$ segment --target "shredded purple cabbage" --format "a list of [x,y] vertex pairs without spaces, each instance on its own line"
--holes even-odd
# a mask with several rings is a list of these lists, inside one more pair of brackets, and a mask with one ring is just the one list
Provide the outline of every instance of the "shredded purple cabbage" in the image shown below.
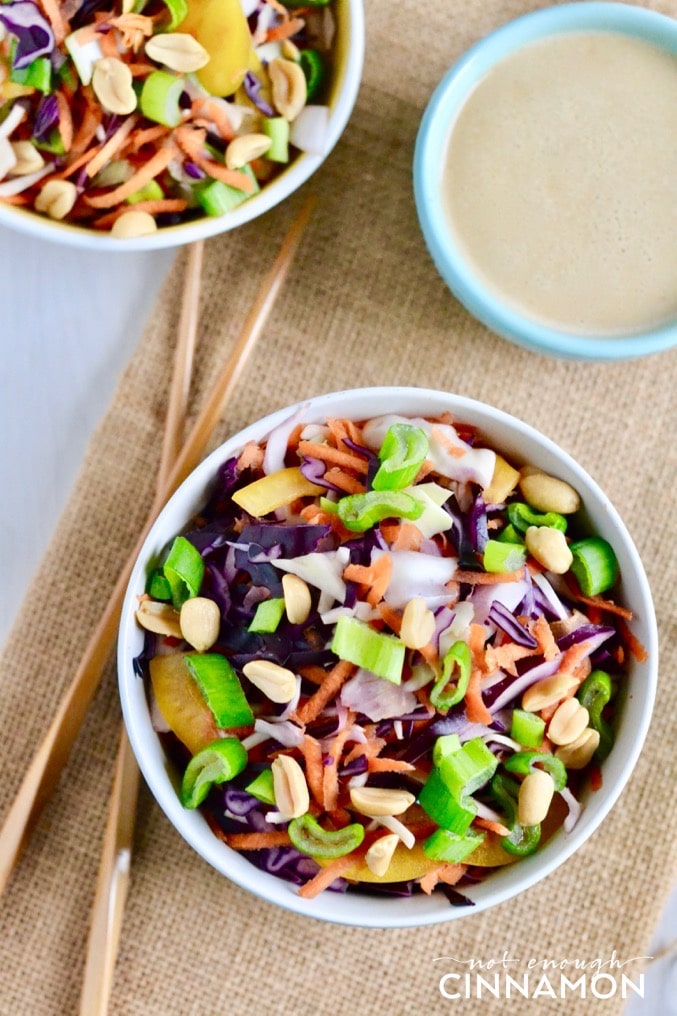
[[489,612],[489,619],[510,637],[517,644],[530,649],[535,649],[538,644],[536,639],[517,619],[503,604],[498,601],[494,601]]
[[55,45],[54,34],[50,25],[32,0],[14,0],[14,2],[0,4],[0,21],[11,35],[15,37],[17,42],[12,65],[16,71],[24,69],[39,57],[50,55]]
[[251,71],[247,71],[243,83],[246,94],[254,104],[265,116],[272,117],[275,115],[275,111],[260,95],[262,84],[258,77]]
[[34,140],[39,141],[47,140],[51,132],[59,124],[59,114],[57,101],[55,95],[51,94],[43,97],[40,101],[34,123],[32,136]]

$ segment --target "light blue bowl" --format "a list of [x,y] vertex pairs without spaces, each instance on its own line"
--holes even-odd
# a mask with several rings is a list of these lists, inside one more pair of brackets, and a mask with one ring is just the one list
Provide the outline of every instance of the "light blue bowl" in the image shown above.
[[495,31],[476,44],[449,70],[432,95],[419,128],[414,157],[414,193],[418,215],[425,240],[438,271],[457,298],[472,314],[493,331],[530,350],[566,358],[596,360],[613,360],[640,356],[663,351],[677,344],[677,320],[640,333],[609,337],[592,337],[570,334],[543,325],[518,313],[490,292],[468,265],[448,229],[441,198],[441,175],[451,125],[474,87],[495,64],[524,45],[548,36],[578,31],[614,31],[638,37],[677,55],[677,21],[646,9],[610,2],[578,2],[546,9],[522,16]]

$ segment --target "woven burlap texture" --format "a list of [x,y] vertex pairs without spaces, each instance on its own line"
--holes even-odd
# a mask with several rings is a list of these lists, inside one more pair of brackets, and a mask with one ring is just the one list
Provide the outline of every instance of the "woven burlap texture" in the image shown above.
[[[469,44],[506,20],[540,5],[513,0],[372,1],[368,3],[367,61],[359,101],[341,143],[305,190],[318,196],[317,208],[288,281],[214,442],[269,411],[309,395],[359,385],[406,384],[450,390],[492,403],[535,425],[579,460],[611,497],[636,541],[653,589],[665,662],[675,645],[674,580],[677,537],[673,500],[675,467],[675,354],[610,365],[548,360],[517,348],[487,332],[458,305],[439,278],[423,245],[414,210],[411,183],[412,149],[421,112],[436,80]],[[652,729],[636,771],[611,815],[578,855],[519,899],[486,913],[422,930],[356,930],[302,919],[257,900],[219,876],[186,846],[142,788],[131,886],[111,1006],[111,1016],[260,1016],[406,1016],[478,1009],[478,1001],[449,1001],[439,992],[439,956],[489,959],[509,950],[512,957],[556,960],[645,955],[676,864],[677,816],[674,806],[674,725],[677,691],[669,666],[663,666]],[[116,395],[91,443],[72,496],[4,650],[0,669],[2,805],[4,815],[139,531],[151,501],[185,258],[180,252]],[[119,726],[115,672],[110,664],[65,772],[11,883],[0,908],[0,1013],[6,1016],[52,1016],[77,1012],[87,930]],[[303,197],[301,193],[260,220],[206,244],[199,344],[192,402],[198,408]],[[579,1013],[620,1011],[619,992],[611,1000],[533,1000],[529,1011]],[[480,1004],[486,1013],[525,1012],[525,1002],[487,999]],[[671,3],[650,5],[669,14]]]

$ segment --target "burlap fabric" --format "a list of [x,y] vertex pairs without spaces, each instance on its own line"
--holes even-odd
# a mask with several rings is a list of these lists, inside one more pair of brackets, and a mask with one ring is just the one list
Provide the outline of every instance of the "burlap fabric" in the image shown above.
[[[389,0],[369,0],[366,69],[357,108],[339,146],[308,187],[318,195],[317,209],[284,292],[216,438],[223,438],[264,413],[308,395],[355,385],[410,384],[446,389],[493,403],[535,425],[574,455],[610,495],[638,544],[651,583],[660,624],[664,660],[655,719],[636,773],[608,820],[577,856],[521,898],[460,922],[418,930],[356,930],[303,920],[247,895],[213,871],[183,843],[143,788],[141,795],[132,883],[110,1012],[127,1016],[191,1016],[281,1014],[288,1016],[398,1016],[451,1011],[578,1013],[620,1010],[620,990],[610,999],[449,1001],[439,993],[440,956],[489,959],[509,950],[525,970],[528,959],[627,958],[644,954],[671,883],[677,844],[673,745],[677,692],[669,661],[674,642],[675,510],[675,354],[609,366],[553,361],[519,350],[483,329],[456,303],[435,272],[419,234],[411,192],[411,152],[422,108],[444,69],[472,42],[510,18],[542,5],[525,0]],[[157,306],[91,446],[57,532],[5,648],[1,671],[1,790],[4,813],[87,641],[114,580],[133,543],[152,497],[185,253],[178,254]],[[63,778],[2,902],[0,913],[0,1012],[6,1016],[50,1016],[77,1012],[86,935],[118,733],[119,715],[115,674],[110,665]],[[299,195],[258,222],[207,243],[199,347],[192,405],[198,407],[300,202]],[[673,1],[648,5],[675,14]]]

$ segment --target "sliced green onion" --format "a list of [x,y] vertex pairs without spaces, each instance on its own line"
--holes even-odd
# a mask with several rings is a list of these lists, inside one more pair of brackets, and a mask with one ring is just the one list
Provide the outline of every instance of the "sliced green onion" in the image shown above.
[[148,582],[146,591],[152,599],[162,601],[169,601],[171,598],[171,588],[168,579],[163,575],[161,570],[155,570],[151,575]]
[[441,676],[434,685],[430,693],[430,700],[437,710],[443,713],[462,700],[466,692],[471,675],[472,661],[470,650],[467,644],[461,640],[457,640],[449,649],[444,656]]
[[385,434],[378,456],[381,464],[372,481],[373,490],[388,491],[399,490],[413,483],[429,451],[429,441],[423,430],[410,424],[398,423],[392,425]]
[[382,520],[388,518],[405,518],[409,520],[415,520],[423,514],[424,504],[410,495],[401,491],[370,491],[363,494],[355,494],[344,497],[338,502],[338,515],[346,528],[356,532],[364,532]]
[[551,776],[555,785],[555,791],[561,791],[567,784],[567,773],[564,763],[553,755],[547,753],[533,752],[516,752],[502,763],[508,772],[520,775],[526,775],[531,772],[537,764]]
[[289,837],[294,847],[301,852],[312,857],[322,859],[334,859],[350,853],[363,843],[365,829],[360,823],[353,823],[337,830],[326,830],[307,812],[298,818],[293,819],[288,826]]
[[57,155],[65,155],[65,150],[62,138],[58,128],[53,128],[47,137],[39,140],[33,137],[31,140],[37,149]]
[[221,784],[232,779],[245,769],[248,759],[247,751],[237,738],[224,738],[213,742],[192,758],[184,773],[180,793],[181,802],[185,808],[195,809],[202,803],[214,784]]
[[285,163],[289,161],[289,152],[288,148],[289,142],[290,126],[288,121],[283,117],[263,118],[261,129],[263,133],[271,139],[271,144],[265,155],[266,158],[272,161],[280,163]]
[[508,505],[507,512],[509,521],[519,532],[524,533],[531,526],[554,528],[566,533],[568,522],[564,515],[553,512],[541,513],[535,512],[527,503],[515,502]]
[[299,63],[306,79],[307,98],[306,102],[310,102],[319,93],[324,83],[326,76],[326,66],[325,61],[321,54],[315,49],[305,49],[300,52],[299,59]]
[[322,496],[319,499],[319,507],[324,511],[330,514],[338,515],[338,502],[330,500],[329,498]]
[[[186,17],[188,13],[188,4],[187,0],[164,0],[165,4],[169,11],[170,15],[170,21],[162,27],[168,32],[173,32],[181,23]],[[135,14],[146,5],[144,1],[138,10],[138,2],[134,8]]]
[[184,87],[184,79],[165,71],[157,70],[146,76],[140,96],[140,108],[144,116],[153,121],[171,128],[177,127],[181,123],[182,115],[180,100]]
[[524,565],[527,555],[526,549],[520,545],[489,539],[486,544],[483,555],[483,564],[486,571],[494,573],[511,572],[517,571]]
[[400,684],[405,655],[405,645],[396,637],[373,629],[369,624],[347,616],[341,616],[336,624],[331,649],[339,658],[350,662],[395,684]]
[[514,856],[527,856],[535,851],[540,841],[541,833],[540,824],[526,827],[521,826],[517,820],[517,799],[519,791],[519,783],[497,773],[492,779],[491,792],[505,818],[505,825],[511,830],[508,836],[503,837],[500,842],[504,850]]
[[243,691],[238,677],[228,659],[220,654],[202,653],[187,653],[185,659],[189,672],[196,682],[219,728],[226,729],[248,726],[254,722],[254,716]]
[[147,184],[125,199],[128,204],[134,204],[143,201],[149,201],[160,200],[164,198],[164,193],[157,181],[152,179]]
[[477,807],[472,798],[467,798],[462,803],[453,796],[442,777],[439,768],[434,768],[428,777],[425,784],[419,794],[418,803],[433,821],[441,828],[462,835],[466,832],[476,815]]
[[545,730],[545,721],[535,713],[519,709],[514,709],[512,714],[510,736],[521,745],[528,748],[538,748],[542,743]]
[[521,532],[510,523],[509,523],[496,535],[495,539],[500,542],[524,545],[524,538]]
[[613,695],[613,686],[610,675],[606,672],[601,670],[594,670],[585,679],[577,693],[577,697],[581,704],[589,711],[589,725],[600,734],[600,741],[594,756],[600,761],[604,760],[610,752],[614,742],[614,735],[611,727],[602,717],[602,711]]
[[457,734],[439,735],[434,744],[432,757],[434,766],[438,766],[443,758],[460,750],[461,746],[460,738]]
[[16,38],[12,38],[10,48],[10,81],[32,87],[45,94],[52,92],[52,67],[50,59],[45,56],[38,57],[26,67],[19,69],[13,67],[14,56],[17,44]]
[[285,605],[284,598],[272,598],[258,603],[256,609],[253,619],[248,628],[248,631],[256,633],[271,633],[275,632],[284,613]]
[[466,742],[459,751],[445,757],[440,764],[439,771],[443,781],[452,795],[464,805],[468,797],[490,780],[497,768],[498,760],[479,736]]
[[254,780],[245,787],[246,792],[250,794],[267,805],[275,805],[274,786],[272,769],[267,768],[258,774]]
[[204,575],[204,562],[198,550],[184,537],[180,536],[175,538],[163,567],[163,573],[171,588],[172,601],[175,608],[179,609],[186,600],[199,594],[200,589]]
[[247,164],[238,171],[249,177],[255,185],[253,191],[249,192],[217,180],[211,180],[195,187],[195,192],[199,202],[205,212],[211,216],[218,217],[234,209],[243,203],[259,191],[260,187],[250,166]]
[[571,570],[575,576],[582,592],[586,596],[594,596],[611,588],[619,577],[620,569],[614,550],[608,542],[600,537],[594,536],[582,539],[571,544],[570,549],[573,555]]
[[424,854],[431,859],[453,863],[457,863],[463,860],[484,841],[486,834],[482,833],[468,833],[461,835],[445,829],[438,829],[424,842],[423,847]]

